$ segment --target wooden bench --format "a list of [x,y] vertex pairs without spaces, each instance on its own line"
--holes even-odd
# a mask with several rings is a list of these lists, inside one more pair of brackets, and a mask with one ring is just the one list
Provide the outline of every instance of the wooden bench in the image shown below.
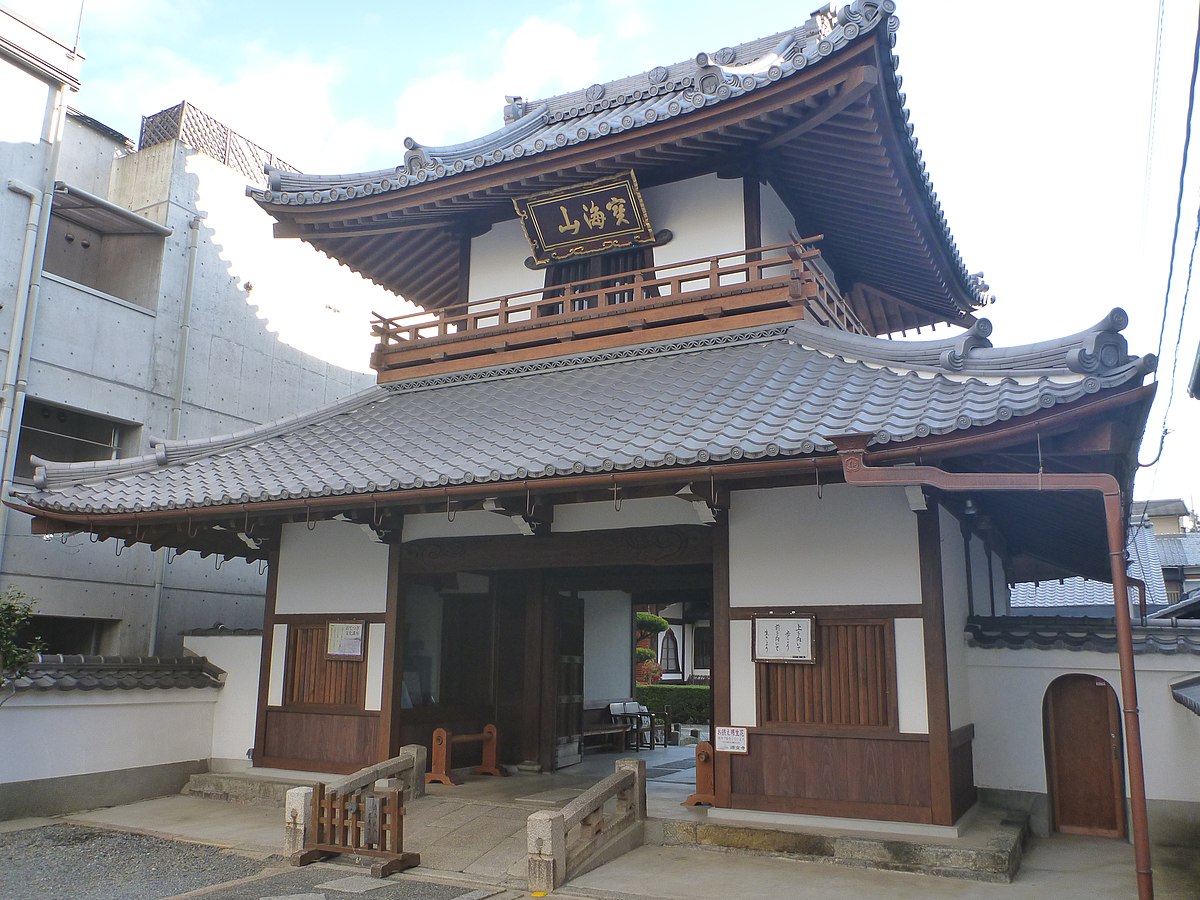
[[613,704],[623,704],[628,701],[621,700],[617,701],[606,701],[602,704],[585,708],[583,715],[583,736],[586,744],[588,738],[604,738],[603,745],[625,752],[630,745],[630,737],[633,733],[631,722],[626,719],[614,717],[610,710]]

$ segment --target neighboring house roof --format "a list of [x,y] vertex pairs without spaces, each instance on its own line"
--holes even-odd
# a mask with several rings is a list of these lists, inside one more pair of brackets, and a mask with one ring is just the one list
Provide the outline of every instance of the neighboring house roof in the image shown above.
[[1146,501],[1133,501],[1131,517],[1135,520],[1145,517],[1155,517],[1172,516],[1181,517],[1189,514],[1189,510],[1182,499],[1161,499]]
[[1170,568],[1177,567],[1200,567],[1200,532],[1177,534],[1164,534],[1157,537],[1158,548],[1162,566]]
[[[1045,608],[1091,606],[1112,606],[1114,601],[1112,583],[1078,577],[1057,580],[1019,583],[1011,587],[1011,608]],[[1137,525],[1135,515],[1135,524],[1130,527],[1126,547],[1127,573],[1130,577],[1142,580],[1146,585],[1146,603],[1151,606],[1163,606],[1168,602],[1156,537],[1150,525]],[[1136,588],[1130,586],[1130,598],[1137,599]]]
[[[1117,652],[1116,626],[1113,619],[1083,616],[1067,617],[1022,616],[972,617],[967,620],[966,633],[969,646],[985,649],[1024,649]],[[1200,654],[1200,627],[1174,627],[1163,624],[1145,626],[1135,625],[1131,628],[1134,654]]]
[[1023,348],[993,349],[979,330],[939,341],[899,342],[852,336],[807,323],[771,326],[398,382],[368,391],[310,414],[213,440],[152,443],[154,453],[126,460],[71,464],[39,462],[31,506],[75,513],[139,512],[501,481],[830,452],[829,436],[873,432],[875,445],[958,431],[1026,416],[1112,388],[1139,382],[1155,359],[1130,357],[1117,330],[1127,319],[1119,310],[1093,331]]
[[226,673],[202,657],[173,658],[39,654],[25,676],[15,679],[13,683],[17,691],[72,691],[186,688],[221,688]]
[[1166,620],[1177,619],[1200,619],[1200,589],[1188,593],[1181,601],[1150,614],[1150,618]]
[[1175,700],[1194,713],[1200,716],[1200,676],[1176,682],[1171,685],[1172,694]]
[[[458,301],[450,278],[433,281],[405,269],[395,250],[403,244],[418,253],[424,268],[450,250],[445,228],[465,212],[493,220],[512,217],[511,196],[601,174],[594,166],[608,150],[656,181],[673,181],[679,170],[712,171],[717,161],[771,154],[770,178],[784,184],[812,228],[826,235],[822,247],[870,284],[917,306],[920,321],[956,321],[988,299],[983,279],[969,274],[955,245],[910,124],[893,45],[899,22],[892,0],[854,0],[835,11],[820,10],[798,27],[671,65],[542,100],[514,99],[505,109],[506,125],[490,134],[449,146],[428,146],[408,137],[402,164],[364,173],[320,175],[269,170],[268,188],[249,191],[287,229],[372,280],[429,309]],[[400,220],[427,224],[426,234],[392,233],[382,242],[377,237]],[[781,96],[810,80],[814,83],[812,96]],[[816,84],[816,72],[839,76],[835,84]],[[847,69],[860,65],[860,81],[855,84]],[[434,191],[440,195],[432,206],[421,201]],[[623,150],[633,143],[648,145],[626,155]],[[872,240],[865,246],[860,236],[869,228]]]

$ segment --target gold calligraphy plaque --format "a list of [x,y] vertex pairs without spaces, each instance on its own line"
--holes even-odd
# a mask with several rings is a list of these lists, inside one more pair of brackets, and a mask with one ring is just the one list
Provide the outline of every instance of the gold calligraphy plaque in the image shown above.
[[513,200],[536,264],[543,265],[612,250],[654,243],[654,233],[634,173],[632,169],[619,175]]

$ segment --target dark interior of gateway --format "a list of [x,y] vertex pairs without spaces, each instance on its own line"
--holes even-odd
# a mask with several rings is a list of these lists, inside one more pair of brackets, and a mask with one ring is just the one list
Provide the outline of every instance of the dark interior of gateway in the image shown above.
[[[709,565],[653,566],[644,565],[497,571],[467,570],[411,576],[405,579],[404,613],[397,662],[403,673],[396,705],[402,743],[429,743],[437,726],[453,732],[477,732],[490,721],[500,731],[500,758],[504,763],[539,762],[545,770],[567,767],[583,757],[585,722],[606,714],[609,702],[634,699],[634,609],[682,603],[702,607],[711,605],[713,571]],[[461,764],[468,764],[477,748],[463,747]]]

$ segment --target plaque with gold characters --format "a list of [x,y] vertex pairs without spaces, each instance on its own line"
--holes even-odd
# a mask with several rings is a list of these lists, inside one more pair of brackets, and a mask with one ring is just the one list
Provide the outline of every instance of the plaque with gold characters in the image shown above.
[[632,170],[619,175],[513,200],[536,264],[540,266],[607,251],[654,243],[654,233],[634,174]]

